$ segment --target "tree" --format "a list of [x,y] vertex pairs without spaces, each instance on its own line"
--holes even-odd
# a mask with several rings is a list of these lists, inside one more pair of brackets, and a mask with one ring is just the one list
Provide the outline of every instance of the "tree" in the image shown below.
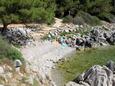
[[57,9],[56,10],[56,15],[59,17],[63,17],[69,15],[70,15],[74,16],[79,9],[79,0],[56,0]]
[[112,8],[111,2],[113,1],[111,0],[81,0],[80,3],[82,4],[82,8],[84,11],[95,15],[96,13],[96,15],[102,13],[106,12],[104,13],[109,12],[110,12]]
[[18,23],[37,22],[44,21],[42,22],[48,23],[52,22],[53,19],[55,15],[54,13],[55,9],[55,0],[0,0],[0,20],[1,20],[4,27],[3,27],[2,31],[6,31],[4,30],[7,29],[7,26],[12,23]]

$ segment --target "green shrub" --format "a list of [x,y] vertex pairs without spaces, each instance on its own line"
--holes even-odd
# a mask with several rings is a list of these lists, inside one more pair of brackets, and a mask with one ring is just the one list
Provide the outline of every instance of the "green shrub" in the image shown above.
[[83,25],[85,22],[83,18],[79,16],[76,16],[73,21],[74,24]]
[[99,13],[99,18],[108,22],[115,23],[115,16],[109,13],[101,13],[100,15]]
[[12,60],[18,59],[23,60],[22,55],[16,48],[12,47],[12,45],[7,42],[7,41],[3,39],[4,38],[0,36],[0,59],[2,59],[6,58]]
[[81,11],[76,15],[79,16],[82,18],[84,19],[82,20],[86,21],[84,22],[90,25],[94,25],[101,24],[99,19],[95,16],[91,16],[91,15],[85,12]]
[[63,19],[63,23],[72,23],[73,21],[73,17],[69,15],[69,16],[64,17]]

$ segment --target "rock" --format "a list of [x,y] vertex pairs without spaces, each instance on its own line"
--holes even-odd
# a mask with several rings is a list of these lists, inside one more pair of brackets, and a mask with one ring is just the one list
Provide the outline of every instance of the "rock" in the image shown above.
[[110,38],[111,35],[109,33],[105,32],[103,34],[104,38]]
[[22,63],[18,58],[16,61],[15,59],[14,65],[16,68],[19,67],[21,67]]
[[68,33],[70,31],[68,29],[64,29],[66,30],[62,31]]
[[84,86],[79,84],[78,84],[74,82],[71,81],[69,82],[64,86]]
[[85,41],[85,47],[87,47],[92,48],[93,44],[93,42],[90,38],[86,38]]
[[112,86],[112,79],[113,75],[112,70],[111,72],[108,68],[104,67],[105,69],[106,70],[102,69],[104,68],[98,65],[94,66],[86,72],[84,76],[85,80],[85,82],[89,83],[91,86],[109,86],[107,85]]
[[1,84],[0,84],[0,86],[5,86]]
[[102,42],[100,42],[100,45],[103,46],[107,46],[107,44]]
[[82,82],[79,83],[82,84],[84,86],[91,86],[87,83],[82,81]]
[[76,45],[81,46],[85,45],[84,44],[84,40],[81,38],[76,38]]
[[9,38],[9,42],[14,43],[12,44],[16,44],[25,45],[26,44],[28,40],[32,38],[30,35],[30,34],[32,30],[31,30],[27,28],[8,28],[5,35],[8,40]]
[[115,72],[115,62],[114,62],[110,60],[110,61],[107,62],[106,66],[113,72]]
[[84,81],[84,74],[86,73],[84,73],[80,74],[77,78],[77,79],[72,80],[75,82],[78,82],[79,84],[79,81]]
[[5,73],[4,68],[0,66],[0,74],[4,74]]
[[18,28],[17,33],[19,32],[20,34],[26,37],[27,35],[27,31],[22,28]]
[[115,74],[113,77],[113,85],[111,86],[115,86]]
[[100,34],[99,30],[95,29],[93,29],[90,33],[91,38],[95,40],[93,41],[98,41],[99,34]]
[[72,81],[68,82],[65,86],[90,86],[90,85],[84,82],[82,82],[79,84]]
[[[98,65],[96,65],[92,67],[88,70],[79,76],[79,79],[78,77],[75,79],[74,80],[75,83],[72,82],[72,83],[67,84],[67,86],[114,86],[113,83],[115,83],[114,80],[115,82],[114,76],[113,78],[114,74],[113,73],[108,67],[104,66],[103,67]],[[110,64],[111,63],[113,67],[113,63],[111,62],[108,63]]]

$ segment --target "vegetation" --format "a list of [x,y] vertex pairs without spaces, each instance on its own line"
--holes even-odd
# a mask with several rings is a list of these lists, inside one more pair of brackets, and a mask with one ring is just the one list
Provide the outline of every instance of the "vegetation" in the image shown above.
[[[114,3],[115,1],[113,0],[105,0],[107,1],[103,0],[56,0],[56,7],[57,5],[56,11],[55,13],[57,17],[61,17],[62,19],[64,16],[64,22],[72,22],[76,24],[76,22],[72,20],[76,20],[76,15],[78,19],[79,15],[80,16],[79,20],[81,23],[81,20],[84,24],[84,22],[92,25],[96,24],[100,24],[100,22],[98,18],[97,17],[101,18],[100,19],[108,21],[108,22],[113,22],[113,21],[115,17],[114,15],[113,17],[112,14],[115,14],[114,10],[115,8]],[[112,21],[111,21],[109,17],[103,18],[99,15],[102,15],[103,13],[103,16],[110,15],[113,19]],[[78,24],[80,23],[78,22],[77,22]]]
[[15,23],[22,23],[33,22],[37,22],[41,23],[42,22],[50,24],[53,20],[55,7],[54,0],[0,0],[0,21],[1,19],[3,26],[4,24],[4,29],[6,29],[8,24]]
[[[99,17],[101,19],[107,20],[108,22],[108,14],[112,16],[111,14],[115,15],[115,1],[113,0],[80,0],[0,0],[0,23],[1,21],[4,26],[4,29],[6,29],[8,24],[15,23],[26,23],[31,22],[40,23],[44,23],[51,24],[54,20],[55,15],[57,17],[62,18],[66,17],[65,20],[70,19],[71,19],[77,16],[77,13],[79,16],[79,12],[82,11],[86,13],[89,13],[85,16],[89,16],[88,15],[88,14],[95,16]],[[93,22],[97,22],[98,20],[99,19],[95,19],[97,20]],[[104,18],[101,17],[104,16]],[[109,22],[111,22],[110,20]],[[89,20],[90,22],[90,19]]]
[[10,60],[13,60],[18,59],[23,60],[22,55],[19,51],[10,45],[7,41],[3,39],[4,38],[0,36],[0,59],[5,59],[6,58]]
[[115,61],[115,54],[114,49],[115,51],[115,46],[109,46],[111,47],[99,48],[86,50],[84,51],[86,52],[82,51],[77,52],[68,59],[70,60],[66,60],[65,62],[60,62],[58,65],[59,70],[61,70],[65,78],[65,80],[66,82],[72,80],[77,76],[82,73],[86,70],[90,68],[92,66],[97,64],[98,65],[102,65],[106,64],[107,61],[111,60]]

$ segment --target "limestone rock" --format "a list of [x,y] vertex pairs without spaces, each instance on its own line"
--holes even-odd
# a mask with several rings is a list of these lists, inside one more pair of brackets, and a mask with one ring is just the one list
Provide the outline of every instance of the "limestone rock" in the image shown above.
[[31,34],[32,30],[27,28],[11,28],[7,29],[7,30],[5,34],[6,37],[9,41],[10,42],[14,44],[24,45],[27,44],[28,41],[32,38],[30,34]]
[[0,86],[5,86],[1,84],[0,84]]
[[109,61],[106,68],[106,66],[104,66],[96,65],[92,67],[88,70],[79,76],[75,79],[74,78],[73,82],[66,83],[68,84],[65,86],[115,86],[115,76],[113,72],[114,70],[114,65],[115,67],[114,62],[110,61]]
[[71,81],[67,83],[66,86],[84,86],[79,84],[78,84],[74,82]]
[[0,74],[3,74],[5,72],[3,67],[0,66]]
[[114,74],[115,70],[115,62],[114,62],[110,60],[110,62],[109,60],[106,65]]

